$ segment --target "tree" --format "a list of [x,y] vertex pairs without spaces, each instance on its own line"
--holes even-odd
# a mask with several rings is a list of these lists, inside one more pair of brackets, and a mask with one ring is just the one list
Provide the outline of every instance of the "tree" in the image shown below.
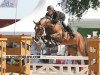
[[99,6],[100,8],[100,0],[62,0],[62,3],[61,3],[63,10],[64,8],[66,13],[70,13],[70,14],[75,16],[79,18],[81,18],[84,12],[85,12],[90,8],[92,8],[96,10]]

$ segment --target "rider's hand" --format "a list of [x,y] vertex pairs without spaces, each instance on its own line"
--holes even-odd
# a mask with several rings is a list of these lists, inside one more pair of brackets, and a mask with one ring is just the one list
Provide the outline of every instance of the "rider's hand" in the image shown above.
[[46,16],[46,18],[52,20],[52,18],[48,16]]

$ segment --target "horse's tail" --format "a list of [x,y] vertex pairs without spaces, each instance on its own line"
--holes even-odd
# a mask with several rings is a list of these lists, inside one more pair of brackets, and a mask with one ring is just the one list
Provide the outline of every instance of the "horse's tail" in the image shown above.
[[85,41],[85,51],[87,57],[88,55],[88,42],[87,38],[84,37]]

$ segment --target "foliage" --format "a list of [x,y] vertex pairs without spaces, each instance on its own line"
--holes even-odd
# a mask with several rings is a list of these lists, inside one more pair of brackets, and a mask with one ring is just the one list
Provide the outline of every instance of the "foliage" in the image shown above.
[[96,10],[99,6],[100,8],[100,0],[62,0],[62,7],[64,3],[65,4],[64,7],[66,8],[64,8],[66,12],[66,13],[70,13],[71,15],[75,15],[77,17],[81,18],[83,13],[85,12],[90,8],[92,8]]

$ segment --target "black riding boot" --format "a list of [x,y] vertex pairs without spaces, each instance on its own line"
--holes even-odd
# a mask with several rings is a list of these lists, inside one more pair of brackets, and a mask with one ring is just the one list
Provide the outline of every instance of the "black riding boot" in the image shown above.
[[75,36],[75,34],[74,36],[73,31],[70,26],[67,26],[66,29],[68,32],[72,37],[73,39]]
[[73,39],[75,36],[73,33],[73,31],[69,25],[68,26],[63,22],[62,21],[63,28],[64,26],[64,31],[68,32],[70,36],[72,36]]

